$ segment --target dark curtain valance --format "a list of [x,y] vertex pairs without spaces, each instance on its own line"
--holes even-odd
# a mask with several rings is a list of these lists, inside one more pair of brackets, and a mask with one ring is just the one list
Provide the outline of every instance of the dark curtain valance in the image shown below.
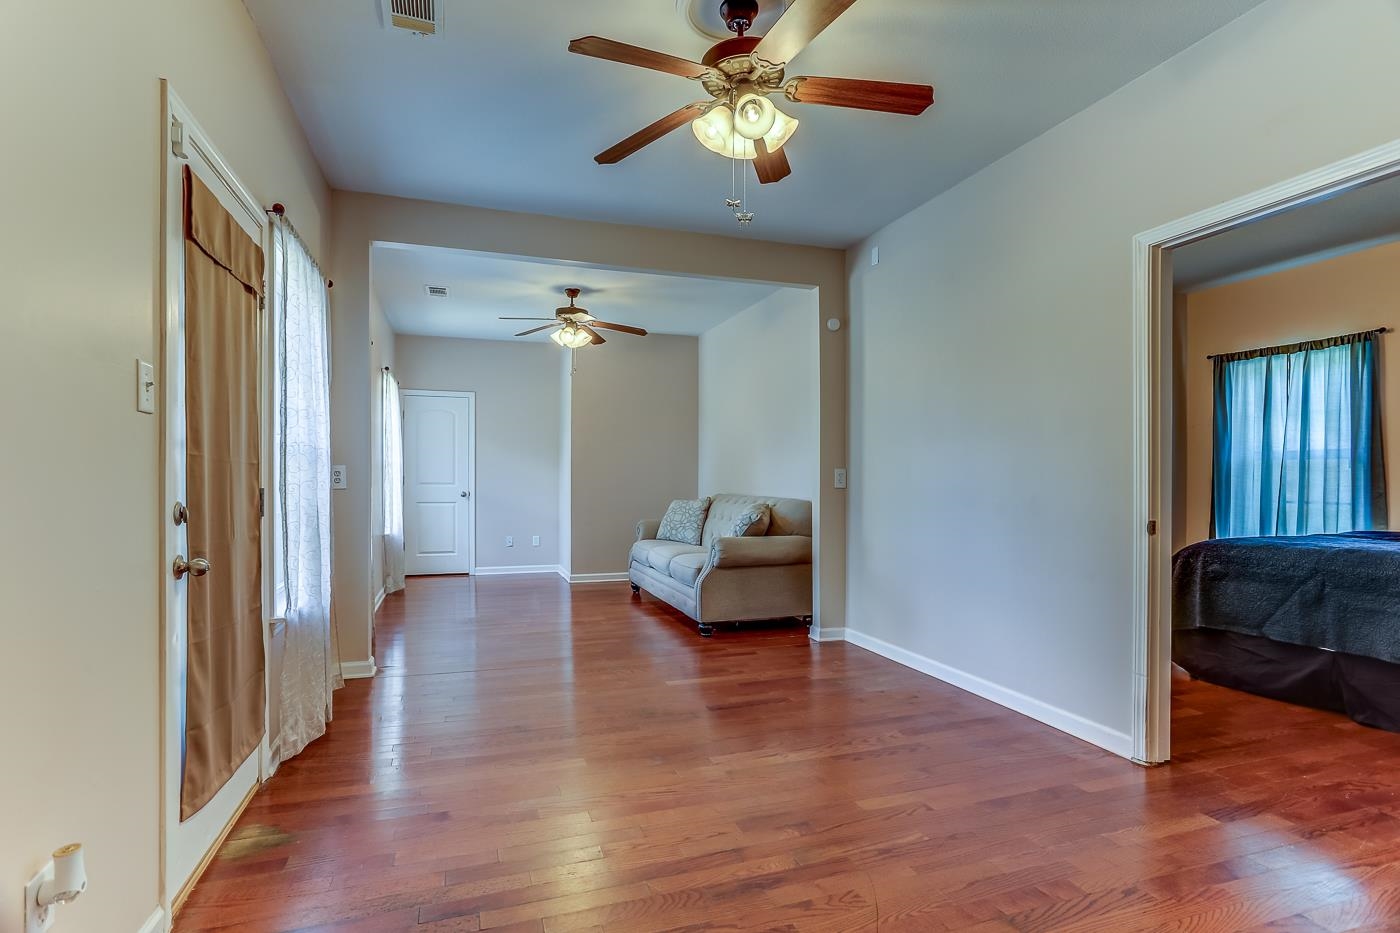
[[1300,352],[1321,350],[1358,343],[1377,337],[1387,332],[1388,328],[1380,328],[1353,334],[1277,346],[1208,356],[1212,360],[1228,363],[1277,355],[1285,355]]

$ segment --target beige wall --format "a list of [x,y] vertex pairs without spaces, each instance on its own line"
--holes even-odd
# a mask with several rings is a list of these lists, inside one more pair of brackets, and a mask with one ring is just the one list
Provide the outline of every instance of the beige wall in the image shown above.
[[571,575],[625,574],[638,520],[661,517],[671,500],[697,496],[699,347],[697,338],[654,334],[646,338],[612,337],[604,347],[579,351],[571,385]]
[[[353,374],[370,366],[366,349],[369,336],[370,246],[376,241],[425,245],[688,275],[713,275],[819,288],[820,312],[809,326],[819,331],[821,446],[822,475],[846,464],[846,426],[847,332],[828,333],[821,322],[830,317],[845,321],[847,304],[845,257],[840,251],[489,210],[337,191],[334,203],[335,231],[332,263],[333,349],[338,364],[332,392],[334,456],[355,475],[370,467],[367,380]],[[367,486],[341,493],[335,500],[336,596],[340,608],[342,651],[347,659],[367,657],[370,625],[368,540],[370,495]],[[845,608],[845,494],[825,486],[817,500],[817,570],[822,580],[818,620],[823,627],[840,628]],[[580,555],[574,552],[571,562],[577,572]]]
[[726,492],[813,499],[819,485],[818,332],[808,325],[818,313],[817,296],[808,290],[785,289],[706,332],[700,339],[700,493],[707,495]]
[[[1132,237],[1141,232],[1390,141],[1400,132],[1387,91],[1400,83],[1400,5],[1394,0],[1268,0],[1254,11],[879,232],[850,254],[852,482],[849,542],[849,626],[1023,699],[1015,701],[1124,752],[1133,718],[1133,506]],[[881,248],[878,268],[867,261],[872,246]]]
[[376,600],[384,585],[382,537],[384,524],[382,506],[383,494],[381,479],[382,465],[382,371],[386,367],[394,371],[398,378],[396,363],[396,337],[375,294],[371,291],[370,300],[369,394],[370,408],[369,424],[370,456],[369,470],[364,479],[370,491],[370,580],[369,593]]
[[135,932],[159,904],[160,592],[164,577],[158,536],[167,510],[160,498],[159,417],[135,412],[135,358],[158,362],[160,295],[161,78],[166,76],[246,184],[265,204],[280,200],[315,254],[325,261],[329,203],[328,191],[249,17],[238,0],[132,0],[126,2],[44,5],[41,28],[22,28],[11,4],[0,37],[0,112],[4,112],[4,224],[0,226],[4,295],[0,340],[15,352],[0,373],[7,403],[0,469],[7,491],[3,544],[7,665],[0,683],[0,725],[6,763],[0,774],[0,927],[19,923],[22,885],[58,844],[85,842],[91,887],[78,903],[62,909],[56,929],[69,933]]
[[[403,388],[448,391],[470,391],[476,393],[476,564],[478,569],[559,564],[560,406],[561,378],[558,348],[552,343],[544,344],[400,336],[397,343],[398,373]],[[515,537],[515,548],[505,548],[505,536]],[[530,545],[534,535],[541,536],[540,548]]]
[[[1213,370],[1210,355],[1354,333],[1380,326],[1400,327],[1400,243],[1394,243],[1324,261],[1186,295],[1187,331],[1182,351],[1185,419],[1184,456],[1185,478],[1184,527],[1173,531],[1177,547],[1209,538],[1213,448]],[[1395,416],[1400,415],[1400,367],[1388,365],[1390,354],[1400,348],[1400,337],[1389,333],[1381,338],[1382,413],[1386,420],[1385,445],[1391,528],[1400,520],[1400,431],[1393,430]]]

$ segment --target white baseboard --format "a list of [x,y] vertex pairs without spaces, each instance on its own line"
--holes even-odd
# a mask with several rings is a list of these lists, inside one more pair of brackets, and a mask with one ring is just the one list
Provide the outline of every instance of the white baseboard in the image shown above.
[[628,572],[624,571],[617,573],[568,574],[566,578],[570,584],[585,584],[604,583],[627,582],[629,578]]
[[378,592],[375,598],[373,611],[376,612],[380,609],[387,595],[385,589],[381,587]]
[[843,628],[820,629],[814,628],[810,629],[809,636],[810,640],[821,643],[840,642],[846,641],[847,630]]
[[512,566],[477,567],[472,575],[479,576],[525,575],[534,574],[557,574],[560,570],[557,565],[520,565]]
[[165,923],[166,915],[163,909],[158,907],[142,925],[139,929],[137,933],[166,933],[167,928]]
[[372,678],[378,673],[374,658],[372,657],[364,661],[355,661],[341,662],[341,670],[342,676],[345,680],[368,679]]
[[1131,736],[1003,686],[898,647],[875,637],[847,628],[845,632],[845,641],[995,703],[1120,756],[1131,759],[1133,748]]

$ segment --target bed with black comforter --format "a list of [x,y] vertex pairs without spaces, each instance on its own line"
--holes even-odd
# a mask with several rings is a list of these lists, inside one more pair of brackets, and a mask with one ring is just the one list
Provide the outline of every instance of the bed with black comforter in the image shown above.
[[1357,532],[1335,535],[1220,539],[1187,546],[1175,556],[1173,568],[1173,659],[1189,673],[1204,680],[1274,698],[1347,713],[1358,722],[1400,732],[1400,532]]

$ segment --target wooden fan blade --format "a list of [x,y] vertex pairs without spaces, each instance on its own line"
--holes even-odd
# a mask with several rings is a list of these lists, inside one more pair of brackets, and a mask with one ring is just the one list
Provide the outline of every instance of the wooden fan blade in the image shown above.
[[550,329],[557,326],[557,322],[546,325],[519,333],[514,336],[521,337],[532,335],[536,333]]
[[569,51],[574,53],[677,75],[685,78],[698,79],[707,75],[711,70],[705,65],[667,54],[594,36],[590,36],[571,41]]
[[760,183],[765,185],[778,182],[791,175],[792,170],[784,148],[770,152],[764,139],[760,138],[755,140],[756,156],[754,164]]
[[596,162],[603,165],[615,164],[701,116],[709,104],[703,103],[693,103],[665,117],[595,157]]
[[606,343],[606,340],[595,330],[587,324],[579,324],[578,327],[590,336],[593,345],[600,345]]
[[529,317],[501,317],[497,320],[506,321],[557,321],[557,318]]
[[821,33],[854,4],[856,0],[794,0],[788,9],[766,34],[753,52],[755,57],[773,65],[788,64]]
[[592,328],[601,328],[630,334],[643,337],[648,336],[648,332],[643,329],[626,325],[617,324],[609,322],[596,320],[589,322],[588,326]]
[[787,98],[795,102],[916,116],[925,112],[934,102],[934,88],[930,86],[854,79],[819,77],[798,77],[789,82],[785,89]]

